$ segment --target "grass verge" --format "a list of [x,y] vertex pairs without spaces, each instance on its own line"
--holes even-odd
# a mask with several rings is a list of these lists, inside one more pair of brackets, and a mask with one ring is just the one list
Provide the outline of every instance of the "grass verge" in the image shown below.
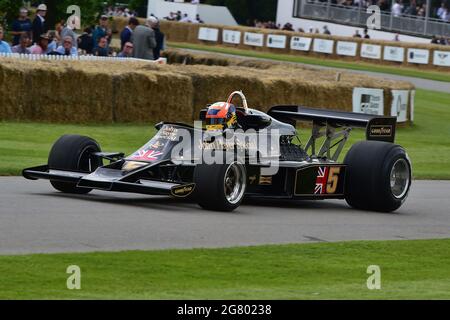
[[[420,241],[388,241],[305,244],[214,249],[172,250],[164,251],[132,251],[128,252],[10,256],[0,256],[0,299],[450,299],[450,250],[450,240],[424,240]],[[67,276],[66,270],[69,265],[78,265],[81,269],[81,290],[67,290],[66,285]],[[366,269],[371,265],[378,265],[381,270],[381,290],[368,290],[366,283],[369,276]]]
[[359,70],[413,77],[439,81],[450,82],[450,73],[427,70],[419,70],[415,68],[383,65],[360,61],[353,61],[349,62],[329,59],[323,59],[314,57],[272,53],[230,48],[225,47],[201,45],[196,44],[184,43],[170,42],[169,45],[174,48],[199,50],[216,53],[220,53],[243,56],[253,58],[259,58],[268,59],[285,62],[291,62],[315,65],[354,70]]
[[[45,164],[52,145],[57,138],[64,134],[80,134],[90,136],[97,140],[101,145],[104,151],[119,151],[130,154],[146,143],[150,137],[156,132],[152,125],[71,125],[35,123],[0,122],[0,175],[19,175],[22,168]],[[430,91],[418,90],[416,97],[415,124],[409,128],[399,128],[397,136],[397,142],[405,147],[413,161],[414,176],[419,179],[450,179],[450,94],[439,93]],[[363,139],[363,132],[355,131],[346,147],[350,147],[353,142]],[[300,130],[300,137],[305,141],[310,129]]]

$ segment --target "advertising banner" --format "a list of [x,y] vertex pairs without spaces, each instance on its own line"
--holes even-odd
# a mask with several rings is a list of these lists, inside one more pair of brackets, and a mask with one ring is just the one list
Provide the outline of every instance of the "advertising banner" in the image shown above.
[[428,64],[429,60],[429,50],[425,49],[408,48],[407,55],[407,63],[424,64]]
[[374,59],[380,59],[381,57],[381,46],[379,45],[366,44],[362,44],[361,47],[361,57],[365,58]]
[[264,34],[255,33],[245,32],[244,39],[244,43],[245,45],[263,47],[264,45]]
[[218,40],[219,29],[203,27],[201,27],[200,29],[199,27],[198,39],[201,40],[206,41],[217,42]]
[[222,35],[222,41],[225,43],[236,44],[240,44],[241,40],[241,33],[240,31],[228,30],[224,29]]
[[433,62],[434,65],[450,67],[450,51],[434,51],[434,55]]
[[309,51],[311,47],[312,38],[302,37],[292,37],[291,40],[290,48],[293,50],[305,51]]
[[399,62],[403,62],[404,61],[404,57],[405,49],[401,47],[385,46],[384,48],[384,52],[383,57],[384,55],[384,60],[391,61]]
[[316,52],[330,54],[334,53],[333,52],[333,48],[334,42],[333,40],[329,40],[316,38],[313,43],[313,51]]
[[338,55],[351,56],[356,56],[357,52],[357,43],[353,42],[343,41],[338,41],[336,51]]
[[408,105],[409,95],[409,90],[392,90],[392,95],[393,97],[391,109],[391,116],[396,116],[397,118],[397,122],[399,123],[406,122],[407,120]]
[[281,35],[268,35],[267,40],[267,47],[274,48],[278,48],[282,49],[286,48],[287,36]]
[[375,115],[384,115],[384,102],[383,89],[361,88],[354,88],[353,93],[353,112],[360,113]]

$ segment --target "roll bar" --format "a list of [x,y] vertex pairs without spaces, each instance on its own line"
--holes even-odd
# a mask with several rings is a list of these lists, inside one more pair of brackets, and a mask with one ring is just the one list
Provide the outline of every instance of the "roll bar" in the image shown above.
[[244,109],[246,114],[249,114],[249,110],[246,97],[245,96],[242,91],[233,91],[235,92],[231,93],[227,101],[227,103],[231,103],[235,95],[236,97],[236,95],[240,96],[241,100],[242,100],[243,106]]

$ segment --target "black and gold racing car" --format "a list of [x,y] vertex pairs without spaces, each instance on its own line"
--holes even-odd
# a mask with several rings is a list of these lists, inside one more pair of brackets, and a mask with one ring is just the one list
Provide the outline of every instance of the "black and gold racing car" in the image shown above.
[[[55,189],[65,193],[86,194],[93,190],[124,192],[195,199],[201,207],[210,210],[231,211],[239,207],[244,198],[269,198],[290,200],[313,199],[345,199],[349,205],[357,209],[390,212],[397,210],[404,202],[408,195],[412,179],[411,163],[404,149],[394,143],[396,128],[396,118],[309,108],[287,105],[272,107],[268,113],[249,108],[242,92],[234,92],[229,100],[237,95],[243,99],[242,107],[236,107],[237,122],[240,129],[212,133],[203,127],[176,123],[161,122],[156,126],[158,132],[147,144],[131,155],[126,156],[122,153],[102,152],[99,144],[91,138],[75,135],[65,135],[55,142],[49,154],[48,164],[23,170],[23,176],[30,180],[47,179]],[[342,162],[337,161],[353,128],[365,128],[367,140],[354,143]],[[309,122],[312,132],[305,144],[301,143],[296,128],[299,122]],[[204,121],[208,109],[200,111],[200,121]],[[266,145],[261,149],[261,140],[266,141]],[[211,158],[225,160],[210,162]]]

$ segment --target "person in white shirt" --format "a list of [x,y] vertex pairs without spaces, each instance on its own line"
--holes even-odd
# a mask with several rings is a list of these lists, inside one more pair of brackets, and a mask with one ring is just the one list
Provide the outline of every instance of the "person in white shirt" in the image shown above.
[[182,18],[179,22],[191,22],[188,16],[189,15],[185,13]]
[[402,14],[403,9],[403,5],[401,4],[401,0],[396,0],[392,7],[392,14],[396,17],[400,17]]

